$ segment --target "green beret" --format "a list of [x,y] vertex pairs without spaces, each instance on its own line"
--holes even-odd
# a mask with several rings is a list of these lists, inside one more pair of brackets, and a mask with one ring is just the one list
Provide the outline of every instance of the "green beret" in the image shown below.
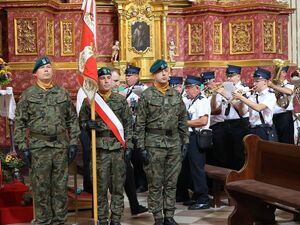
[[98,78],[100,76],[107,75],[111,75],[111,70],[107,67],[101,67],[98,71]]
[[40,67],[45,65],[47,64],[51,64],[51,63],[50,59],[46,56],[45,56],[38,58],[35,63],[33,70],[33,73],[37,73],[36,72]]
[[155,61],[152,65],[150,69],[151,74],[152,73],[156,73],[161,70],[163,70],[167,68],[168,68],[168,66],[165,60],[159,59]]

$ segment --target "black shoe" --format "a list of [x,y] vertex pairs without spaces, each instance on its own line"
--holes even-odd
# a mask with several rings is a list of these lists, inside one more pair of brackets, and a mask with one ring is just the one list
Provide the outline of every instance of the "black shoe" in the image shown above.
[[178,225],[178,224],[174,219],[173,217],[165,217],[164,220],[164,225]]
[[140,187],[136,188],[136,193],[142,193],[147,191],[148,190],[147,186],[138,186]]
[[98,219],[97,225],[108,225],[108,222],[100,222]]
[[163,218],[157,218],[159,219],[155,219],[155,221],[154,225],[164,225],[164,221]]
[[141,205],[138,205],[138,207],[134,209],[131,209],[131,213],[132,215],[136,215],[147,212],[148,210],[149,209]]
[[188,210],[194,210],[209,209],[210,207],[211,206],[207,203],[195,203],[191,205],[188,207]]
[[111,220],[110,225],[121,225],[121,223],[116,221]]
[[183,205],[188,206],[190,206],[196,203],[196,201],[194,200],[188,200],[184,202],[183,201]]

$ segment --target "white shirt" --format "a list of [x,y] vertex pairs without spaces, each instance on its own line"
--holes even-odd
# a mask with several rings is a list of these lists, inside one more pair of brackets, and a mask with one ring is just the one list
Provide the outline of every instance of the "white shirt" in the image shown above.
[[[230,106],[230,110],[228,115],[226,117],[225,112],[225,111],[228,105],[229,104],[225,104],[223,108],[224,111],[224,115],[226,120],[236,119],[240,119],[239,114],[238,116],[237,109],[236,111],[232,104]],[[242,92],[247,94],[248,92],[249,94],[249,87],[242,84],[240,80],[235,86],[237,90],[242,90]],[[249,113],[248,112],[246,113],[242,116],[244,118],[249,117]],[[245,108],[244,111],[247,111]]]
[[[208,123],[204,126],[195,128],[196,130],[207,129],[210,127],[210,117],[211,111],[210,102],[206,97],[202,97],[200,100],[198,97],[198,99],[194,101],[194,102],[192,100],[188,108],[187,109],[190,121],[191,120],[193,120],[198,119],[203,116],[206,115],[208,116]],[[191,132],[194,130],[190,127],[189,126],[189,131]],[[192,104],[192,101],[194,103]]]
[[140,85],[136,84],[138,85],[133,85],[125,89],[123,92],[125,95],[127,101],[130,106],[130,102],[134,101],[138,102],[138,101],[140,97],[135,93],[134,93],[133,89],[136,88],[141,88],[142,92],[143,91],[148,87],[144,85]]
[[[225,117],[224,112],[224,111],[223,109],[219,115],[211,115],[210,118],[210,126],[211,126],[219,122],[224,122]],[[224,97],[222,95],[218,94],[216,96],[216,106],[217,108],[221,106],[224,101],[226,101]],[[210,103],[211,102],[212,96],[211,95],[208,99]]]
[[86,97],[87,99],[87,97],[82,88],[80,88],[77,93],[76,108],[77,114],[79,117],[79,113],[83,102]]
[[[273,111],[276,104],[276,99],[275,94],[270,92],[268,88],[266,88],[260,93],[258,93],[258,102],[259,104],[263,104],[267,106],[264,110],[261,111],[263,117],[265,122],[265,124],[272,125],[273,123],[272,119],[273,117]],[[251,126],[260,125],[262,124],[260,117],[259,112],[249,107],[249,121]],[[249,97],[249,100],[252,100],[250,101],[257,103],[256,98],[256,94],[254,94]]]
[[[292,111],[294,109],[293,106],[293,99],[294,95],[289,95],[291,96],[286,95],[287,99],[288,97],[289,103],[289,104],[287,108],[285,109],[281,107],[276,103],[274,110],[274,114],[282,113],[288,111]],[[290,89],[293,91],[294,89],[294,85],[287,82],[289,81],[285,80],[283,82],[283,87]]]

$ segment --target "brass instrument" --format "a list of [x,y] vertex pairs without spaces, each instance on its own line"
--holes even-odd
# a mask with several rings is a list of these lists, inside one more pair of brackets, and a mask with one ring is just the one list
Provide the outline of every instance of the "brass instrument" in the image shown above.
[[[294,85],[294,94],[299,104],[300,104],[300,68],[299,68],[291,74],[291,81]],[[299,119],[300,121],[300,118]]]
[[215,93],[217,92],[217,90],[223,87],[223,84],[221,83],[219,84],[217,84],[214,88],[208,89],[210,88],[205,87],[203,91],[204,91],[205,95],[207,98],[211,96]]
[[[276,67],[275,68],[275,73],[272,79],[272,82],[273,84],[283,86],[283,85],[280,79],[280,73],[283,67],[287,66],[290,63],[280,59],[274,59],[273,62],[274,63]],[[286,109],[288,106],[290,101],[287,95],[282,93],[275,90],[274,90],[277,101],[276,101],[278,105],[282,108]]]

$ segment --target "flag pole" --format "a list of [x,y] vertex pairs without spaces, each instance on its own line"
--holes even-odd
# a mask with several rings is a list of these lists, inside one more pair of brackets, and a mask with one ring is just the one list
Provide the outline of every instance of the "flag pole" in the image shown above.
[[[94,224],[97,225],[98,223],[98,204],[97,185],[97,177],[96,158],[96,131],[97,130],[93,129],[90,131],[92,132],[91,136],[92,142],[92,164],[93,190],[93,206]],[[96,100],[92,99],[91,104],[91,120],[94,121],[95,119],[95,101]]]

